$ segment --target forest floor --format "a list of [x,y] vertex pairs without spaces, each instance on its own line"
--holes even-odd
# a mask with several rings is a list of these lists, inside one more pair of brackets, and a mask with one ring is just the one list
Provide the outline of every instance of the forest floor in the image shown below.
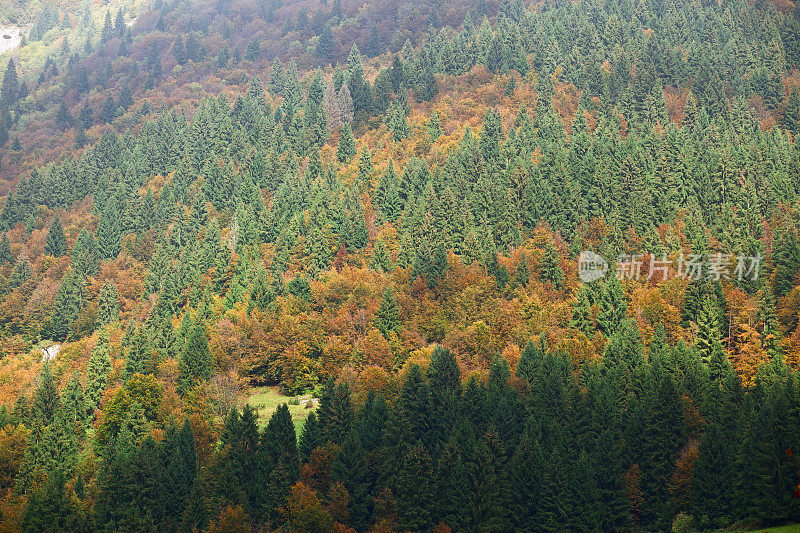
[[298,436],[299,436],[306,419],[311,412],[318,406],[318,399],[312,398],[310,394],[295,396],[287,396],[282,394],[278,386],[266,386],[264,387],[254,387],[249,391],[247,403],[255,409],[259,416],[258,422],[260,427],[264,427],[279,405],[287,403]]

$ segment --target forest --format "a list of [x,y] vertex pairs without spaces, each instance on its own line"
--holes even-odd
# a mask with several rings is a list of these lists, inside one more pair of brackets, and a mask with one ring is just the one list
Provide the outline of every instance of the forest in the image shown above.
[[[139,531],[197,532],[742,531],[800,523],[800,8],[787,0],[657,0],[353,2],[346,0],[35,0],[13,0],[0,8],[0,23],[25,29],[22,46],[0,56],[0,525],[0,531],[50,532]],[[601,259],[607,270],[586,278],[586,257]]]

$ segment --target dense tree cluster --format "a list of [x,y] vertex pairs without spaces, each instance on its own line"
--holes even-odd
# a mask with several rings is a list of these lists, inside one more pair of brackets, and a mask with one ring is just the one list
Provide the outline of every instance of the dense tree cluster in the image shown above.
[[[317,412],[308,417],[298,440],[287,405],[280,406],[261,431],[253,408],[230,412],[211,442],[187,421],[182,426],[152,418],[160,398],[155,383],[136,373],[111,401],[99,434],[106,437],[90,447],[81,443],[101,381],[91,378],[85,392],[76,376],[59,392],[46,365],[29,410],[0,411],[6,435],[30,426],[33,439],[22,459],[16,489],[29,497],[22,523],[25,530],[106,530],[206,528],[235,509],[239,524],[282,526],[294,531],[328,531],[336,523],[363,531],[373,526],[400,531],[427,531],[439,524],[459,531],[487,527],[499,531],[668,530],[674,520],[692,521],[702,529],[723,527],[753,517],[766,524],[800,519],[793,451],[798,443],[798,377],[777,359],[762,369],[753,387],[745,389],[726,360],[715,375],[696,349],[668,344],[660,330],[646,351],[633,322],[627,320],[612,338],[602,363],[575,368],[567,355],[549,349],[542,340],[528,343],[513,374],[504,358],[493,362],[486,381],[463,380],[454,355],[437,346],[425,371],[411,364],[389,397],[372,392],[358,400],[345,383],[325,385]],[[101,466],[92,472],[80,467],[84,455],[95,455]],[[155,442],[149,430],[166,425],[162,440]],[[93,375],[103,375],[99,363],[89,368]]]

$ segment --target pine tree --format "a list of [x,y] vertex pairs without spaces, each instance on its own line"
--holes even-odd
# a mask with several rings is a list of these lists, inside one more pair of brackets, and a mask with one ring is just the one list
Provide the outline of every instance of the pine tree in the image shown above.
[[66,238],[58,215],[56,215],[50,227],[46,238],[44,250],[46,254],[56,257],[66,256],[67,246]]
[[213,372],[213,362],[211,354],[209,350],[207,337],[203,323],[198,321],[190,328],[186,339],[186,343],[181,355],[179,367],[179,389],[183,392],[187,392],[199,382],[209,378]]

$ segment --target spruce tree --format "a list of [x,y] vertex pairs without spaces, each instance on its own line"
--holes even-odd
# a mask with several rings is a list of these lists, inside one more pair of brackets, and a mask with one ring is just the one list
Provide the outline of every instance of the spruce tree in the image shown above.
[[31,495],[22,518],[22,530],[27,531],[68,531],[75,527],[74,512],[65,490],[65,474],[60,470],[55,470],[48,475],[45,483],[33,491]]
[[0,239],[0,266],[4,265],[7,263],[12,263],[14,259],[12,253],[9,240],[5,232]]
[[334,58],[336,51],[336,46],[330,25],[326,25],[320,34],[317,44],[315,53],[318,58],[326,62],[330,62]]
[[[128,350],[125,367],[123,373],[123,378],[127,383],[135,374],[144,374],[151,370],[150,366],[151,346],[143,325],[133,330],[128,332],[125,339],[128,345]],[[130,327],[133,327],[131,323]]]
[[696,345],[702,359],[713,374],[712,379],[717,380],[722,377],[722,372],[725,370],[721,360],[727,361],[721,342],[721,335],[719,330],[718,311],[716,304],[711,296],[706,296],[703,301],[703,304],[697,319],[697,325],[698,329]]
[[400,329],[400,320],[399,307],[395,299],[391,288],[387,287],[383,292],[382,298],[374,321],[375,327],[388,339],[391,332]]
[[300,468],[295,429],[287,405],[283,404],[278,407],[270,419],[261,439],[260,450],[261,460],[267,459],[272,471],[266,486],[266,505],[268,518],[275,523],[280,517],[280,509],[299,475]]
[[427,128],[428,128],[428,132],[431,138],[434,143],[443,133],[443,132],[438,112],[434,111],[430,115]]
[[727,434],[716,416],[709,424],[702,437],[698,449],[698,456],[693,467],[690,500],[693,514],[699,526],[705,528],[722,526],[724,521],[729,521],[733,518],[735,487],[734,467],[735,447],[734,435]]
[[88,410],[92,410],[98,407],[105,390],[108,383],[108,376],[112,368],[112,364],[110,356],[110,347],[106,331],[102,331],[96,344],[92,351],[86,370],[86,386],[85,393]]
[[102,287],[99,295],[98,310],[98,324],[102,326],[113,323],[119,319],[119,294],[114,283],[108,281]]
[[383,54],[384,46],[376,25],[373,25],[370,31],[365,48],[365,53],[368,57],[373,58]]
[[198,383],[210,377],[213,372],[213,362],[211,354],[209,350],[207,337],[203,323],[198,320],[189,330],[187,336],[185,345],[181,355],[179,366],[179,390],[183,392],[187,392]]
[[623,320],[627,314],[627,304],[624,297],[623,289],[616,276],[612,276],[611,278],[607,279],[603,286],[600,298],[598,315],[597,320],[598,329],[607,336],[609,336],[616,332]]
[[370,268],[378,272],[391,272],[394,268],[391,257],[383,240],[381,239],[377,239],[374,245],[370,264]]
[[61,397],[63,405],[61,415],[69,424],[78,424],[83,425],[86,420],[88,411],[86,401],[85,392],[80,380],[80,371],[74,371],[64,389]]
[[800,94],[798,93],[798,89],[795,85],[792,90],[787,105],[784,120],[785,125],[787,130],[791,131],[794,135],[800,133]]
[[516,375],[521,378],[532,384],[536,382],[537,377],[547,351],[545,343],[544,335],[541,335],[538,343],[530,340],[526,345],[521,355],[516,370]]
[[482,157],[490,164],[498,162],[500,151],[500,142],[503,136],[501,120],[500,116],[495,109],[490,109],[485,115],[483,123],[483,129],[480,136],[479,144]]
[[370,495],[372,484],[372,475],[366,453],[356,431],[350,431],[346,437],[342,446],[331,467],[331,478],[343,484],[350,498],[348,503],[349,523],[353,526],[362,529],[368,525],[374,503]]
[[356,146],[352,131],[350,127],[349,123],[345,122],[342,128],[337,151],[337,157],[340,162],[343,163],[349,162],[352,157],[356,154]]
[[111,17],[110,10],[107,10],[106,13],[104,23],[101,34],[101,43],[107,43],[112,39],[114,35],[114,31]]
[[305,422],[298,441],[298,452],[303,461],[308,461],[312,451],[318,446],[322,444],[321,433],[315,412],[311,412]]
[[539,496],[542,489],[544,470],[545,472],[544,456],[541,446],[528,435],[524,435],[515,450],[508,469],[510,491],[511,497],[511,508],[515,527],[521,530],[535,530],[537,525],[535,518],[538,512]]
[[583,285],[579,290],[578,294],[573,305],[573,316],[570,325],[579,331],[587,335],[591,334],[593,327],[591,319],[591,306],[586,288]]
[[65,102],[63,100],[60,104],[55,117],[55,122],[58,129],[62,132],[68,130],[72,126],[73,122],[73,118],[68,109]]
[[400,142],[407,138],[410,134],[410,130],[407,118],[407,113],[399,99],[391,107],[388,114],[388,126],[392,135],[391,137],[393,141]]
[[560,264],[560,257],[556,248],[552,243],[548,243],[546,247],[540,263],[540,276],[543,281],[549,281],[557,289],[561,289],[564,279],[564,274]]
[[75,242],[71,255],[71,264],[73,269],[89,277],[94,277],[97,273],[99,262],[97,244],[94,238],[90,232],[84,228],[79,234]]
[[55,419],[56,415],[61,407],[61,399],[55,381],[50,363],[46,362],[42,367],[39,378],[39,383],[34,394],[32,409],[32,416],[44,426],[50,425]]
[[350,397],[349,386],[345,383],[336,384],[331,379],[325,386],[324,391],[321,397],[317,414],[320,430],[323,441],[331,441],[335,443],[342,443],[345,436],[353,426],[355,416]]
[[67,339],[71,332],[72,325],[76,321],[86,302],[86,281],[82,274],[69,269],[63,279],[55,298],[53,314],[45,325],[45,329],[53,340],[63,341]]
[[13,58],[8,62],[5,72],[2,85],[0,88],[0,105],[9,108],[17,101],[19,94],[19,82],[16,67]]
[[46,254],[56,257],[60,257],[66,254],[67,248],[66,238],[58,215],[56,215],[50,227],[46,238],[44,250]]
[[115,200],[108,202],[103,211],[97,230],[97,239],[99,255],[101,259],[112,259],[119,255],[121,230],[120,225],[120,214]]
[[433,510],[434,496],[432,480],[431,458],[421,443],[411,447],[405,457],[398,477],[397,496],[398,524],[402,530],[421,531],[430,529],[433,525]]

